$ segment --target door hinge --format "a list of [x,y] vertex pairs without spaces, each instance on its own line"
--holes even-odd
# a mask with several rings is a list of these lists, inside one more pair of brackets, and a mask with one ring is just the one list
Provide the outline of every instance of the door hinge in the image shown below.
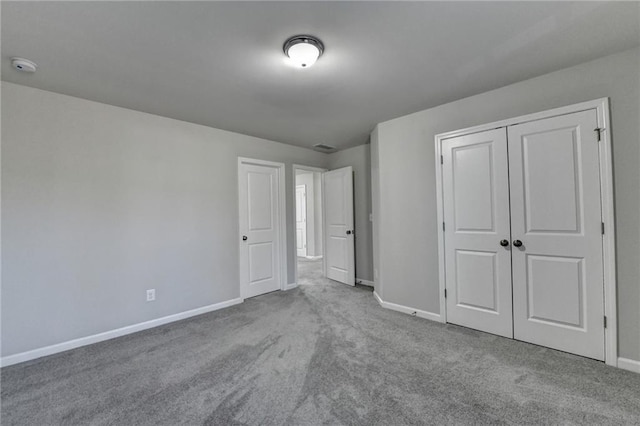
[[597,136],[597,141],[600,142],[601,140],[601,132],[605,129],[603,128],[595,128],[594,131],[596,132]]
[[445,231],[445,222],[443,222],[442,227],[443,231]]
[[440,160],[441,164],[443,164],[443,155],[441,155],[440,158],[441,162]]
[[601,232],[603,236],[605,233],[605,226],[604,222],[601,222]]
[[444,292],[444,296],[446,300],[447,297],[447,291],[445,287]]
[[607,328],[607,318],[608,317],[604,316],[604,328]]

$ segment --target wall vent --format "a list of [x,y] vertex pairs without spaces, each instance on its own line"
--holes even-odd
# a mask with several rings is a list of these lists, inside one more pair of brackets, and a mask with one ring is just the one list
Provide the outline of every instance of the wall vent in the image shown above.
[[319,143],[320,144],[315,144],[313,147],[314,150],[321,152],[327,153],[336,151],[336,147],[330,145]]

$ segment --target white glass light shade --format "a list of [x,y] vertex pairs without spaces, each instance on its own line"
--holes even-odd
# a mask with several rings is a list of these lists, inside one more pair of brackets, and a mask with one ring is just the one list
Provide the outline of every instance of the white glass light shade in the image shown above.
[[307,43],[299,43],[290,47],[288,51],[288,55],[295,65],[303,68],[308,67],[312,65],[316,62],[318,58],[320,53],[319,49],[315,46],[311,44]]
[[323,43],[318,39],[312,36],[306,35],[298,35],[287,40],[283,47],[284,52],[290,59],[293,65],[300,68],[307,68],[314,64],[323,53],[324,49]]

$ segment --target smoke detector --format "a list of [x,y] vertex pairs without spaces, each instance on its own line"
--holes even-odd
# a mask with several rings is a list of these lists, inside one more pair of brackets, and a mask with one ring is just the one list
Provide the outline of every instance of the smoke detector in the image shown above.
[[33,73],[37,70],[37,64],[29,60],[22,58],[17,57],[13,57],[11,60],[12,67],[17,70],[22,72]]

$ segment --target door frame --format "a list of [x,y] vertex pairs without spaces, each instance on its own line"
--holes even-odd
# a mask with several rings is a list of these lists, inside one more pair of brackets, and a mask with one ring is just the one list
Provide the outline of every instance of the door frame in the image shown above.
[[[283,163],[257,159],[248,158],[238,156],[238,166],[237,170],[238,176],[237,186],[238,190],[238,216],[237,226],[238,244],[237,248],[238,260],[238,270],[241,275],[242,271],[242,266],[240,253],[242,245],[240,226],[240,187],[242,168],[242,164],[264,166],[271,167],[277,169],[278,185],[277,224],[279,228],[277,233],[278,237],[279,253],[280,290],[285,290],[287,286],[287,250],[286,243],[287,239],[286,228],[286,207],[285,174],[285,164]],[[245,298],[244,290],[239,276],[239,291],[240,297],[243,301]]]
[[598,125],[600,130],[599,155],[601,207],[602,220],[606,229],[603,236],[604,298],[604,314],[608,319],[605,331],[605,364],[618,367],[617,346],[617,315],[615,234],[613,177],[611,139],[609,97],[594,100],[543,111],[444,133],[435,136],[435,161],[437,197],[439,286],[440,290],[440,314],[441,322],[447,322],[445,293],[446,283],[445,271],[444,232],[443,168],[441,163],[442,149],[442,144],[444,140],[456,137],[543,119],[589,110],[596,110]]
[[297,213],[298,191],[300,188],[304,189],[304,205],[305,213],[304,211],[305,217],[305,229],[304,233],[305,237],[305,245],[304,250],[305,254],[304,257],[308,257],[308,226],[307,228],[308,219],[306,209],[307,211],[307,190],[305,184],[298,185],[297,182],[294,182],[295,188],[295,197],[294,201],[296,206],[296,240],[295,238],[296,244],[296,264],[297,262],[297,257],[301,256],[297,253],[300,249],[297,245],[298,220]]
[[[296,207],[295,203],[296,191],[296,171],[299,170],[323,173],[329,170],[324,168],[296,164],[292,164],[293,190],[293,200],[294,200],[292,208],[293,215],[293,227],[296,228]],[[325,253],[326,247],[324,239],[325,220],[324,207],[322,208],[323,241],[323,254],[322,254],[323,270],[324,274],[326,263],[325,265],[326,258]],[[295,240],[294,244],[296,247],[296,255],[294,265],[294,284],[289,287],[292,288],[298,285],[298,270],[297,247]],[[324,180],[320,178],[321,196],[322,204],[324,205]]]

